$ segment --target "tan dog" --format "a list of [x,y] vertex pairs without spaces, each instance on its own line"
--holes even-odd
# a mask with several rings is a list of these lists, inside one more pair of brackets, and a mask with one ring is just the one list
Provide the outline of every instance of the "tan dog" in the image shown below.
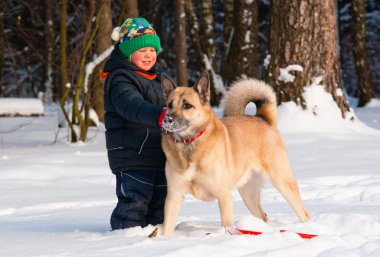
[[[222,226],[229,227],[233,225],[232,189],[236,186],[244,202],[253,215],[267,221],[267,216],[260,206],[260,191],[264,177],[269,178],[272,183],[281,193],[293,208],[302,222],[309,220],[311,215],[304,208],[296,181],[292,174],[284,144],[279,132],[276,127],[276,97],[271,87],[260,81],[252,79],[241,80],[233,84],[226,96],[224,113],[226,117],[218,119],[209,104],[210,94],[210,86],[208,73],[204,72],[194,87],[179,87],[168,77],[163,75],[162,86],[168,109],[163,122],[163,128],[168,133],[163,133],[163,148],[167,158],[166,171],[168,190],[165,206],[163,235],[171,235],[174,231],[177,217],[185,194],[190,193],[200,200],[210,200],[217,199],[220,211]],[[246,105],[250,102],[255,102],[257,110],[256,116],[245,116]]]

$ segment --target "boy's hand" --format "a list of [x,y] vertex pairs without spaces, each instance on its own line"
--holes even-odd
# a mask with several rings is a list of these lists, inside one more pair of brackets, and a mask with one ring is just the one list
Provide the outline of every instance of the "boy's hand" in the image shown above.
[[163,120],[166,114],[167,109],[166,108],[165,106],[159,116],[158,120],[158,124],[160,128],[161,128],[163,124]]

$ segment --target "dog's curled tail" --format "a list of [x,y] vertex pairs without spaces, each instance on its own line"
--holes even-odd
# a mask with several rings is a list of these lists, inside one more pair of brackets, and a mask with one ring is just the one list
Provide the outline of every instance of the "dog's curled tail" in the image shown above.
[[254,79],[243,79],[237,81],[232,84],[224,99],[224,116],[240,116],[245,115],[245,110],[248,103],[254,102],[256,106],[256,115],[254,116],[259,116],[272,125],[276,125],[277,119],[276,96],[273,90],[269,85],[262,81]]

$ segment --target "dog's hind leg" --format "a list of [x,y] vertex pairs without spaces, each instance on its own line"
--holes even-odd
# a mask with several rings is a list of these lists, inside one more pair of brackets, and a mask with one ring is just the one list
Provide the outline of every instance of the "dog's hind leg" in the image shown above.
[[255,171],[246,183],[238,189],[239,192],[245,204],[252,214],[257,217],[262,219],[262,220],[266,221],[268,220],[267,215],[263,210],[260,203],[260,197],[263,180],[262,174],[256,173]]
[[302,222],[305,222],[311,218],[311,216],[305,208],[303,204],[298,186],[296,180],[293,175],[289,164],[287,158],[282,160],[282,162],[273,162],[273,167],[272,165],[271,170],[267,173],[272,183],[279,191],[288,202],[297,214],[299,218]]

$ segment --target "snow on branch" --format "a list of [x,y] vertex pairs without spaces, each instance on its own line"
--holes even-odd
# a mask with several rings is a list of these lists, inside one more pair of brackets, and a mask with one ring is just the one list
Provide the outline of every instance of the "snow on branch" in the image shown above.
[[108,49],[98,56],[91,62],[87,64],[85,69],[86,69],[85,79],[84,86],[84,91],[87,92],[88,86],[88,81],[89,77],[92,73],[96,66],[105,60],[111,53],[114,48],[114,46],[112,46],[108,48]]

